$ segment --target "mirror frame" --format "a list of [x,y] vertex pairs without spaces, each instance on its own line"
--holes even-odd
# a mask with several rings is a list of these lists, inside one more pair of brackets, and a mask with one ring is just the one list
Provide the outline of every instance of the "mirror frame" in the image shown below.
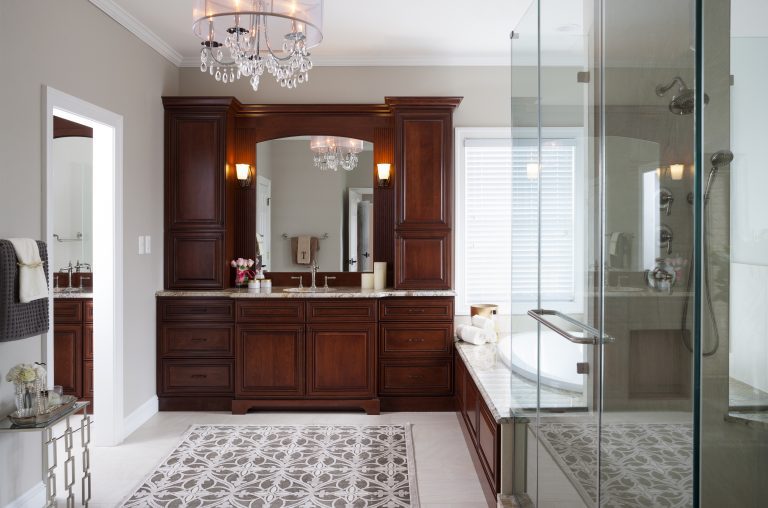
[[[233,134],[227,141],[228,178],[230,190],[233,194],[234,218],[234,251],[238,257],[254,257],[256,250],[256,186],[241,188],[236,182],[233,169],[235,163],[247,163],[255,168],[255,175],[259,174],[256,165],[256,145],[261,142],[293,136],[330,135],[360,139],[374,143],[373,163],[394,163],[394,113],[389,104],[339,104],[243,105],[234,100],[235,109]],[[394,215],[395,193],[394,184],[383,188],[376,185],[372,168],[371,180],[374,191],[374,260],[387,262],[388,287],[392,285],[394,273]],[[362,272],[318,272],[320,282],[324,275],[335,276],[334,286],[359,286]],[[305,271],[289,272],[266,272],[275,286],[288,286],[297,284],[289,277],[302,275],[304,284],[309,285],[309,273]]]

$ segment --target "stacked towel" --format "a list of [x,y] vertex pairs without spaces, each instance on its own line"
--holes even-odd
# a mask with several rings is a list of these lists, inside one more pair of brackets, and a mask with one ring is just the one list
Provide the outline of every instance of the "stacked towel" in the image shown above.
[[483,316],[478,315],[474,315],[471,319],[472,326],[483,330],[495,340],[496,340],[497,336],[496,324],[494,320]]
[[481,345],[488,342],[492,342],[496,340],[496,336],[495,332],[491,332],[474,326],[466,325],[457,325],[456,330],[457,336],[464,341],[477,345]]
[[19,295],[21,303],[27,303],[39,299],[48,298],[49,294],[44,270],[38,247],[35,240],[26,238],[12,238],[8,241],[13,245],[18,260],[19,272]]

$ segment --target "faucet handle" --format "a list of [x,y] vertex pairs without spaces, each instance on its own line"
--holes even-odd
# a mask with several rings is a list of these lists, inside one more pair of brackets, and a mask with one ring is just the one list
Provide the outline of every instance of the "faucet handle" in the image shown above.
[[327,288],[329,288],[328,281],[330,280],[334,280],[337,278],[334,276],[325,276],[325,283],[324,287]]
[[299,283],[298,287],[301,288],[303,288],[303,281],[301,276],[293,276],[290,278],[294,280],[298,279]]
[[86,280],[91,280],[91,277],[87,276],[81,276],[79,280],[79,285],[80,289],[82,289],[84,288],[83,281]]

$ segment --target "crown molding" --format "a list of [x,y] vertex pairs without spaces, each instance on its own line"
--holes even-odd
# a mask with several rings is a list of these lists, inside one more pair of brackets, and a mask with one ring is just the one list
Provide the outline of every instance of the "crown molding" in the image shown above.
[[145,43],[176,66],[182,66],[184,57],[164,40],[131,14],[111,0],[88,0],[94,5]]
[[[449,57],[451,56],[429,57],[380,57],[362,58],[328,57],[312,56],[313,66],[330,67],[428,67],[432,66],[445,67],[455,66],[476,67],[486,66],[491,67],[510,66],[509,56]],[[184,57],[179,66],[183,68],[200,67],[200,57],[194,57]]]

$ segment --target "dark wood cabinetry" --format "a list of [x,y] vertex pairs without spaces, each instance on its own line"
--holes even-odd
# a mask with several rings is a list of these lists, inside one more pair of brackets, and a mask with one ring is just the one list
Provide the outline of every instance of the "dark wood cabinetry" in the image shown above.
[[453,298],[418,297],[414,298],[384,298],[379,301],[378,373],[379,383],[379,394],[382,398],[382,407],[386,410],[401,410],[450,409],[453,405]]
[[241,414],[253,408],[364,408],[368,413],[377,414],[381,404],[389,410],[450,410],[454,409],[453,388],[453,297],[365,298],[261,298],[251,299],[160,297],[158,301],[158,392],[161,410],[230,409]]
[[93,405],[93,312],[92,299],[54,299],[54,384],[61,385],[65,394],[72,395],[82,400],[89,400]]
[[460,98],[445,97],[418,100],[418,98],[392,98],[388,102],[394,110],[395,130],[396,177],[395,287],[406,289],[452,288],[452,271],[451,248],[453,217],[453,111],[460,102]]
[[232,138],[234,98],[167,98],[163,100],[166,114],[165,130],[165,287],[177,289],[207,288],[216,290],[228,286],[228,261],[233,249],[232,209],[232,178],[228,178],[229,152],[234,149],[227,143]]
[[481,396],[474,381],[467,371],[458,354],[455,359],[456,383],[456,404],[460,422],[472,459],[481,481],[482,488],[489,506],[496,506],[497,495],[501,490],[501,481],[500,477],[501,467],[501,427],[494,419],[490,410]]

